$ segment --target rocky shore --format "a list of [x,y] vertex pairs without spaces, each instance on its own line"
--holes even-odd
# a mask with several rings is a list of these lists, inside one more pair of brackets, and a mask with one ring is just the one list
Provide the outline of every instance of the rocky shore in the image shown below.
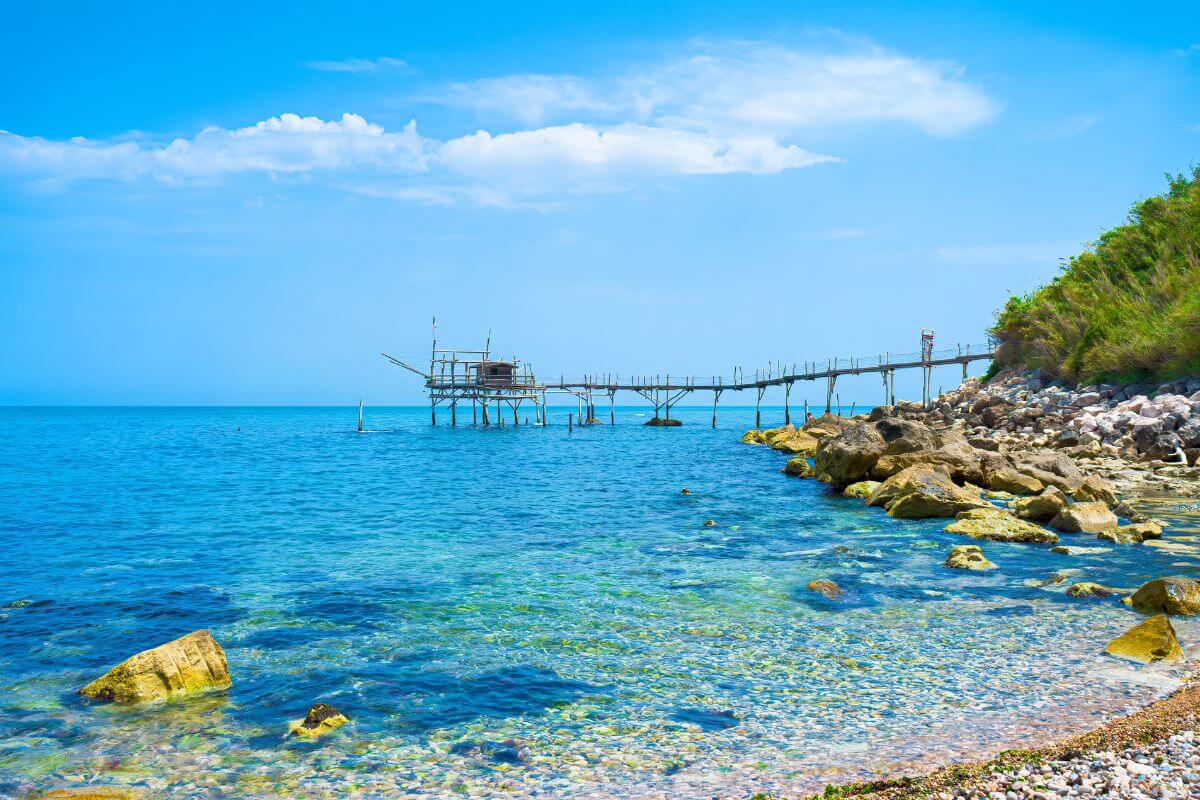
[[[1072,388],[1031,373],[1000,375],[987,383],[974,379],[937,398],[927,409],[906,402],[847,419],[827,414],[794,426],[745,433],[742,442],[769,446],[792,456],[781,471],[794,477],[815,479],[898,518],[947,518],[945,531],[977,542],[952,547],[944,568],[984,572],[996,568],[985,552],[988,540],[1053,546],[1055,554],[1095,553],[1112,546],[1152,546],[1194,552],[1192,545],[1161,540],[1166,523],[1138,511],[1140,499],[1168,495],[1195,501],[1200,495],[1200,378],[1186,378],[1157,387],[1100,385]],[[827,789],[825,796],[876,798],[924,797],[945,800],[1081,797],[1142,798],[1200,797],[1200,687],[1193,681],[1167,699],[1102,728],[1040,750],[1010,751],[991,761],[945,768],[926,776]],[[1132,592],[1081,581],[1067,588],[1072,598],[1116,597],[1146,616],[1104,648],[1113,657],[1144,663],[1185,661],[1186,655],[1169,618],[1200,613],[1200,583],[1190,577],[1162,576]],[[838,587],[821,585],[828,598]],[[1058,542],[1070,533],[1070,544]]]

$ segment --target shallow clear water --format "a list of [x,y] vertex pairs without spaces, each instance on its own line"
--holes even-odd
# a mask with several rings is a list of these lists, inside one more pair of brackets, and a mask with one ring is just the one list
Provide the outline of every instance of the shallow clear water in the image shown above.
[[[1104,644],[1138,619],[1115,600],[1075,600],[1038,583],[1060,569],[1079,569],[1078,578],[1125,587],[1162,574],[1200,574],[1199,530],[1184,523],[1167,533],[1182,551],[1125,546],[1099,556],[1059,557],[1043,546],[982,543],[999,571],[965,574],[939,566],[956,537],[941,532],[944,521],[902,521],[779,473],[781,454],[736,442],[753,410],[722,409],[721,428],[710,430],[707,409],[681,410],[682,429],[645,429],[642,409],[618,409],[618,425],[567,432],[564,409],[549,427],[430,429],[426,409],[368,409],[368,424],[385,432],[356,435],[353,409],[0,409],[0,546],[7,562],[0,597],[0,795],[81,782],[141,785],[193,798],[350,796],[741,797],[757,791],[794,792],[833,780],[995,749],[1099,720],[1170,689],[1175,673],[1125,665],[1102,654]],[[235,685],[229,693],[135,709],[85,703],[73,691],[131,653],[205,627],[226,647]],[[336,705],[354,722],[313,745],[284,739],[287,724],[318,700]],[[803,588],[816,577],[831,577],[848,590],[849,601],[833,606]],[[1200,628],[1187,619],[1176,624],[1185,645],[1198,641]],[[1088,536],[1067,536],[1065,543],[1101,544]]]

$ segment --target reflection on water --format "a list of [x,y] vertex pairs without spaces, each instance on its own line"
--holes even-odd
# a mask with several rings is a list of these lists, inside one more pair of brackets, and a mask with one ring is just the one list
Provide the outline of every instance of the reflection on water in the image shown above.
[[[353,410],[313,409],[0,410],[0,542],[10,567],[0,597],[0,795],[84,781],[141,786],[196,797],[446,796],[665,797],[789,793],[894,765],[971,754],[1099,720],[1170,689],[1176,673],[1114,662],[1101,648],[1138,618],[1116,601],[1066,598],[1073,579],[1129,587],[1153,576],[1200,573],[1198,516],[1177,500],[1146,501],[1173,522],[1168,549],[1124,545],[1102,554],[1059,556],[1043,546],[982,543],[998,570],[983,575],[945,570],[940,563],[955,542],[936,521],[897,521],[815,484],[779,476],[780,454],[736,443],[753,412],[723,411],[721,430],[707,427],[707,411],[683,411],[684,428],[647,431],[630,409],[615,428],[428,428],[424,409],[376,410],[371,425],[392,432],[358,437]],[[227,648],[234,684],[231,692],[138,709],[87,704],[73,690],[132,652],[205,627]],[[333,703],[353,723],[316,743],[285,739],[287,724],[316,702]],[[804,588],[814,578],[833,578],[846,592],[836,603]],[[1177,623],[1185,647],[1199,638],[1195,622]],[[1064,583],[1045,585],[1052,572],[1079,570]],[[1086,535],[1066,535],[1064,544],[1095,544]]]

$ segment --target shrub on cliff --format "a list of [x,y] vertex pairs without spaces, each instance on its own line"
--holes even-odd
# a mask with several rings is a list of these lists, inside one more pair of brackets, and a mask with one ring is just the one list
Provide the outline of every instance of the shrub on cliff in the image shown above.
[[1200,372],[1200,167],[1189,176],[1170,178],[1168,192],[1133,205],[1127,223],[1104,232],[1092,248],[1075,256],[1051,283],[1026,296],[1011,298],[998,316],[993,332],[1001,341],[997,364],[1044,369],[1057,376],[1085,383],[1100,381],[1130,382],[1148,379],[1167,379]]

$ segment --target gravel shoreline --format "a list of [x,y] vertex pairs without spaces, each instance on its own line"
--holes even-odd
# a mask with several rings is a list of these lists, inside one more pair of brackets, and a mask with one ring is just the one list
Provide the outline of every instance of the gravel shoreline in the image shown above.
[[1010,800],[1082,797],[1109,798],[1200,798],[1200,676],[1194,676],[1170,695],[1138,711],[1091,730],[1039,748],[1004,751],[992,759],[947,766],[921,776],[904,777],[864,783],[830,786],[812,798],[860,798],[864,800],[898,800],[902,798],[928,798],[932,800]]

